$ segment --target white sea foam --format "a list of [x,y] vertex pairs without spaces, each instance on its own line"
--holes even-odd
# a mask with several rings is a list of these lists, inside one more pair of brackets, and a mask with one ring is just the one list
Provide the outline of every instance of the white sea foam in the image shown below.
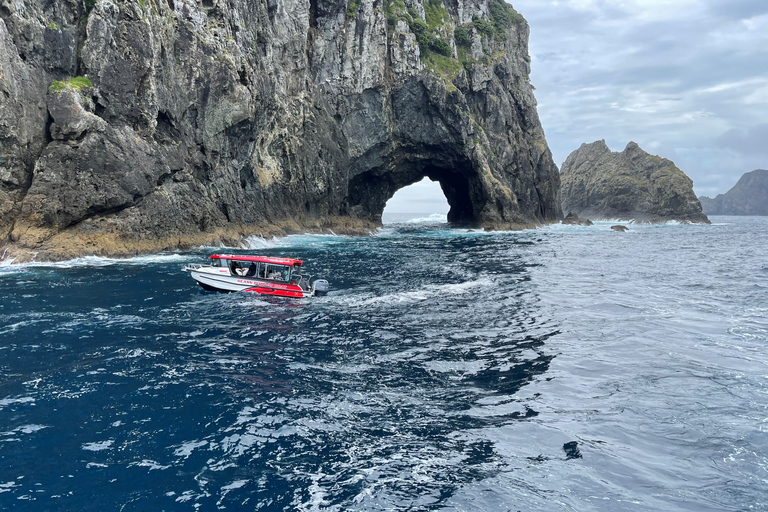
[[30,424],[31,425],[26,425],[15,428],[13,432],[17,433],[28,434],[34,433],[49,427],[44,425]]
[[247,479],[243,480],[238,480],[231,483],[225,486],[221,487],[222,492],[223,491],[228,491],[244,487],[250,480]]
[[424,224],[443,223],[447,223],[447,214],[432,213],[426,217],[422,217],[411,219],[404,222],[407,224]]
[[32,268],[64,268],[87,267],[105,267],[119,264],[128,265],[144,265],[156,263],[164,263],[189,260],[189,256],[179,253],[161,254],[146,255],[127,258],[111,258],[95,256],[89,256],[68,260],[56,262],[29,262],[16,264],[12,264],[12,260],[8,260],[0,261],[0,272],[17,272]]
[[10,482],[4,483],[0,483],[0,494],[7,492],[10,492],[13,488],[18,487],[21,485],[17,483],[12,481]]
[[478,287],[484,287],[497,286],[490,279],[485,278],[477,280],[460,283],[437,285],[427,285],[420,289],[373,297],[361,300],[359,296],[347,296],[334,298],[347,306],[356,307],[364,307],[379,304],[391,304],[421,302],[437,296],[450,295],[461,295],[469,292]]
[[149,468],[149,471],[158,470],[165,470],[171,467],[170,465],[162,465],[152,460],[145,459],[140,462],[136,462],[129,464],[128,468],[133,467],[144,467]]
[[4,399],[0,399],[0,411],[5,407],[10,405],[17,404],[34,403],[36,398],[30,397],[23,397],[19,398],[11,399],[12,398]]
[[85,443],[80,447],[84,450],[89,451],[101,451],[109,449],[114,444],[114,440],[109,440],[89,443]]
[[20,328],[37,323],[41,322],[41,320],[27,320],[8,325],[0,330],[0,334],[7,334],[12,333],[16,331]]
[[296,509],[303,512],[318,512],[322,510],[331,511],[341,510],[340,506],[329,506],[330,504],[326,498],[326,493],[319,483],[326,475],[322,473],[309,475],[312,483],[307,489],[309,496],[306,502],[294,502]]
[[196,449],[207,445],[210,443],[207,441],[199,441],[191,441],[184,443],[179,447],[174,450],[174,456],[188,458],[192,453]]

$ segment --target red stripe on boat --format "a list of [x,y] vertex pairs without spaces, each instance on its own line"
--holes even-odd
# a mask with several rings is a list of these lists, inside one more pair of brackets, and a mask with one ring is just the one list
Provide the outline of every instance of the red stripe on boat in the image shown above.
[[304,296],[303,293],[293,291],[260,287],[253,287],[242,291],[251,292],[268,295],[276,295],[290,297],[296,297],[300,298]]
[[287,258],[273,257],[240,255],[220,255],[211,255],[210,258],[217,259],[234,260],[241,261],[256,262],[279,265],[296,266],[296,265],[300,266],[304,263],[302,260]]

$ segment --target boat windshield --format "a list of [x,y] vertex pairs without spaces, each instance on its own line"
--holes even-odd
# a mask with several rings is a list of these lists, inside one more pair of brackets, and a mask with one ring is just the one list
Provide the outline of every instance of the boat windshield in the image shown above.
[[[291,266],[262,263],[262,262],[245,261],[232,259],[233,260],[225,260],[224,266],[227,266],[230,270],[232,276],[251,277],[284,281],[289,281],[291,278],[292,270]],[[217,265],[214,261],[213,266],[221,266],[221,264]]]
[[281,265],[268,264],[266,267],[266,272],[265,277],[268,279],[287,281],[290,279],[290,273],[291,275],[290,267]]

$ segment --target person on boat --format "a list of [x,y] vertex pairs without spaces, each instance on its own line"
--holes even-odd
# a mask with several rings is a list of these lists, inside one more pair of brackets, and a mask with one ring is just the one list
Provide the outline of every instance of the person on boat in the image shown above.
[[255,262],[251,262],[248,271],[246,275],[248,277],[252,277],[256,275],[257,270],[257,266]]

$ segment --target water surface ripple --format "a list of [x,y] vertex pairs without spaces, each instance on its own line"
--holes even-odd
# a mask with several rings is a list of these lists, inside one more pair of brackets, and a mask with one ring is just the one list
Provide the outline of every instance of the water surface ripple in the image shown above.
[[631,226],[628,233],[614,233],[606,222],[588,228],[556,226],[517,233],[469,233],[437,224],[390,225],[375,237],[295,236],[256,245],[260,254],[302,257],[310,271],[331,281],[332,293],[319,299],[291,300],[202,292],[180,269],[185,262],[201,262],[212,250],[120,260],[89,258],[64,263],[0,267],[0,510],[339,510],[464,510],[643,511],[768,510],[768,335],[764,319],[768,314],[768,219],[719,217],[712,226]]

